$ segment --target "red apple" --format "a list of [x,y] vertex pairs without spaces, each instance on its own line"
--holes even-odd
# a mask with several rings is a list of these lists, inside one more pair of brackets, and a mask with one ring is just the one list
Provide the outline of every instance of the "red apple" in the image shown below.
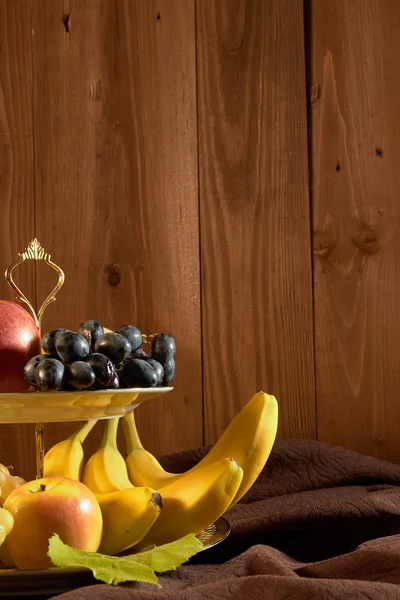
[[41,341],[39,331],[33,318],[24,308],[17,303],[5,300],[0,300],[0,392],[15,392],[28,390],[30,385],[23,377],[23,370],[26,363],[34,356],[41,353]]
[[101,542],[103,525],[101,509],[95,496],[85,485],[78,481],[63,477],[52,476],[28,482],[15,489],[6,499],[4,506],[14,516],[14,527],[6,538],[8,552],[13,562],[21,569],[44,569],[53,565],[47,555],[49,539],[56,532],[63,542],[77,549],[93,552],[97,551]]

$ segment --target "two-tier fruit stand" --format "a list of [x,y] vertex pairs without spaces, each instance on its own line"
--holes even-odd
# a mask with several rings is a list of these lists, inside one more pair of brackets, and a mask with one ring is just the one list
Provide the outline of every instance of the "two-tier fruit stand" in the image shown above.
[[[0,422],[4,424],[15,424],[28,423],[35,424],[36,458],[37,479],[43,477],[44,441],[44,423],[50,423],[108,419],[122,416],[153,397],[160,396],[171,391],[173,387],[150,387],[149,388],[107,389],[88,391],[46,391],[0,392]],[[51,256],[44,251],[37,239],[33,239],[24,251],[19,254],[18,260],[6,269],[5,276],[8,283],[15,293],[17,302],[24,304],[33,317],[40,332],[44,312],[48,305],[55,301],[57,295],[66,280],[63,270],[51,260]],[[59,280],[47,297],[37,311],[15,282],[13,274],[16,268],[26,261],[42,261],[57,273]],[[53,569],[38,572],[24,571],[9,571],[0,569],[0,597],[9,593],[14,596],[24,595],[28,586],[40,581],[41,577],[50,578],[55,591],[58,582],[62,589],[65,582],[65,569]],[[230,530],[228,523],[222,517],[196,536],[203,542],[203,550],[210,548],[225,539]],[[82,574],[82,569],[72,569],[67,576],[73,588],[79,585],[79,578]],[[144,336],[148,342],[152,336]],[[78,578],[73,586],[74,575]]]

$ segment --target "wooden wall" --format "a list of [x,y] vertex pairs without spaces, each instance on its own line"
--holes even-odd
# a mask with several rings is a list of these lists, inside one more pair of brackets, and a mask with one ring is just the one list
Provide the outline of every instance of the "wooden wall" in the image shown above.
[[311,0],[309,61],[310,69],[310,139],[311,145],[314,271],[317,438],[400,462],[400,445],[398,441],[400,418],[399,390],[400,386],[400,199],[400,125],[399,116],[400,94],[400,3],[395,0]]
[[[111,329],[130,321],[146,332],[169,330],[178,342],[175,391],[138,409],[137,416],[144,443],[157,454],[212,443],[241,406],[260,388],[276,395],[280,403],[280,436],[318,439],[400,461],[396,432],[400,347],[398,242],[397,195],[399,172],[395,157],[399,147],[397,122],[400,6],[396,0],[308,0],[254,0],[0,0],[0,257],[4,270],[35,235],[66,273],[66,284],[45,314],[43,328],[76,327],[84,318],[97,318]],[[28,476],[33,474],[33,426],[0,426],[0,460]],[[48,271],[23,266],[19,280],[27,295],[40,301],[54,283]],[[66,424],[46,426],[46,446],[65,436],[75,427]],[[4,281],[0,280],[0,297],[13,298]],[[88,445],[95,448],[100,432],[95,430]]]

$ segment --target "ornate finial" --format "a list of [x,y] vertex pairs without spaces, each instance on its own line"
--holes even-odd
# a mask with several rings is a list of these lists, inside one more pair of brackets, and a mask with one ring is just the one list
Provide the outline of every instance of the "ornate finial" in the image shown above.
[[[47,254],[41,246],[38,240],[34,238],[29,243],[24,252],[19,253],[19,259],[9,267],[7,269],[5,275],[7,282],[16,294],[16,300],[26,305],[33,317],[39,330],[40,330],[43,313],[47,306],[51,303],[55,301],[55,297],[64,282],[65,277],[63,271],[56,264],[51,261],[50,254]],[[58,282],[54,288],[47,297],[37,312],[24,294],[23,294],[14,281],[12,273],[15,268],[27,260],[41,260],[43,261],[58,273]]]
[[30,242],[24,252],[18,255],[24,260],[39,260],[50,261],[51,255],[46,253],[37,239],[38,238],[33,238]]

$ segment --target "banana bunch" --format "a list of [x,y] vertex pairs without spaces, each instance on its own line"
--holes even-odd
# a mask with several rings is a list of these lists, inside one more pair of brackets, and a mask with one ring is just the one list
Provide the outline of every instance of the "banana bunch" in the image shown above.
[[270,454],[276,437],[278,422],[278,404],[275,397],[258,391],[251,399],[236,415],[216,443],[205,457],[187,473],[175,474],[165,471],[155,457],[143,447],[137,431],[133,412],[125,415],[122,419],[128,454],[126,460],[126,464],[130,481],[136,486],[147,485],[159,491],[167,486],[184,478],[191,472],[197,473],[205,467],[216,463],[227,456],[232,458],[243,468],[243,476],[242,481],[229,506],[229,509],[240,500],[253,484],[260,474]]
[[[96,495],[103,515],[103,537],[99,551],[106,554],[115,555],[129,548],[140,550],[150,545],[167,543],[191,533],[197,534],[221,516],[242,498],[257,478],[269,457],[276,436],[278,421],[278,405],[274,396],[260,392],[255,394],[243,409],[236,415],[212,449],[195,467],[183,473],[175,474],[165,471],[155,457],[142,446],[136,427],[133,413],[105,420],[103,436],[99,448],[89,459],[83,469],[83,452],[82,443],[96,422],[89,422],[69,438],[51,448],[44,458],[44,475],[61,475],[80,480]],[[120,420],[122,425],[127,447],[127,456],[125,460],[117,447],[117,433]]]
[[84,453],[82,444],[95,424],[95,420],[86,423],[67,439],[56,444],[44,455],[44,476],[62,476],[81,481],[95,494],[102,512],[103,522],[103,534],[99,552],[110,555],[115,555],[137,544],[150,530],[160,513],[162,505],[160,494],[147,486],[135,487],[129,480],[124,459],[117,447],[117,433],[119,418],[105,420],[104,430],[99,449],[89,458],[83,469]]

